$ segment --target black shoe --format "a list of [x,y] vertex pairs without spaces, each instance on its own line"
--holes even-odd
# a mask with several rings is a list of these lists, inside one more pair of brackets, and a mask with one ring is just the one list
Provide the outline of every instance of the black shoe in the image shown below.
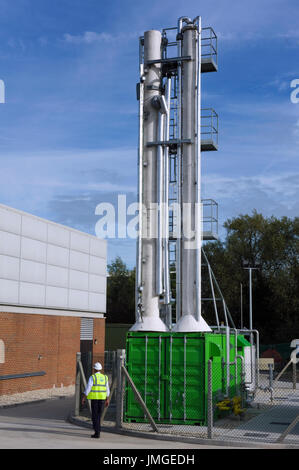
[[100,435],[97,433],[93,433],[95,434],[91,435],[91,438],[100,438]]

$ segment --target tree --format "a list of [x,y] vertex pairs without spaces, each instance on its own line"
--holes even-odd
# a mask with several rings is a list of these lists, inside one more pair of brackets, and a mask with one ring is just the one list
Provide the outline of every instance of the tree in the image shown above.
[[223,226],[228,230],[225,242],[207,243],[204,248],[236,325],[240,327],[240,284],[243,283],[244,307],[244,316],[248,318],[248,271],[241,268],[241,260],[246,258],[252,266],[256,261],[261,262],[261,270],[253,272],[253,302],[254,328],[260,330],[262,342],[285,342],[299,336],[299,324],[298,320],[299,310],[299,218],[291,219],[284,217],[280,219],[273,217],[267,218],[253,210],[253,215],[243,215],[227,221]]
[[107,323],[122,323],[133,324],[135,321],[135,269],[129,270],[125,263],[124,263],[120,257],[116,257],[114,261],[107,266],[108,270],[107,289]]

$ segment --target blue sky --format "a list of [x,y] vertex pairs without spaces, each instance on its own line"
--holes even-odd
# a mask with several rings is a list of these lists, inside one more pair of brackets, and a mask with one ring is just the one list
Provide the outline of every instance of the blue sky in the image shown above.
[[[298,216],[299,210],[299,105],[291,102],[291,81],[299,78],[299,59],[298,0],[243,0],[173,1],[112,0],[108,2],[97,0],[0,0],[0,77],[6,84],[6,102],[0,105],[0,163],[1,173],[0,202],[34,214],[93,234],[98,217],[94,211],[100,202],[116,202],[118,194],[126,194],[128,203],[136,201],[137,175],[138,106],[134,89],[138,80],[138,37],[146,30],[175,26],[179,16],[202,16],[203,26],[212,26],[219,38],[219,71],[202,77],[203,106],[212,107],[219,113],[219,151],[206,153],[202,157],[203,197],[215,199],[219,205],[220,235],[226,235],[220,227],[226,219],[257,210],[267,216]],[[135,241],[118,239],[108,242],[108,261],[119,255],[131,266],[135,265]]]

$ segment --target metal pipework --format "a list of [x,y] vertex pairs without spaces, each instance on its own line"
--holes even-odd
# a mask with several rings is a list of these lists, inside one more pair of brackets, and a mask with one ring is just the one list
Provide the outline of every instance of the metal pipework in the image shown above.
[[[163,303],[170,303],[165,301],[169,296],[169,285],[167,285],[167,280],[165,271],[168,267],[168,243],[166,246],[166,227],[168,227],[168,153],[166,156],[165,147],[161,142],[166,141],[165,137],[166,129],[166,123],[169,115],[169,111],[164,95],[159,96],[155,96],[152,101],[153,106],[159,111],[158,120],[158,142],[160,142],[157,146],[157,177],[158,181],[157,190],[157,199],[158,209],[157,213],[158,219],[158,229],[156,255],[157,274],[156,281],[156,292],[158,296],[163,297]],[[167,259],[167,263],[165,262],[165,258]]]
[[[170,284],[169,261],[169,184],[168,186],[169,178],[169,150],[168,146],[164,146],[164,201],[165,205],[164,216],[164,289],[165,287],[164,303],[169,306],[170,303]],[[167,82],[166,91],[166,114],[164,134],[165,134],[165,140],[168,141],[169,139],[170,116],[171,88],[171,78],[168,78]]]
[[[140,245],[138,251],[139,262],[137,291],[139,295],[140,313],[141,318],[136,315],[136,322],[130,330],[135,331],[167,331],[167,328],[160,318],[159,313],[159,295],[157,295],[157,248],[156,244],[157,230],[157,187],[158,183],[157,160],[157,148],[147,146],[148,142],[157,141],[158,135],[159,110],[155,107],[155,100],[160,100],[161,92],[162,71],[161,64],[161,35],[160,31],[151,30],[144,33],[144,66],[142,80],[143,100],[140,119],[139,154],[139,176],[140,206],[142,231],[139,240]],[[152,63],[148,61],[159,61]]]
[[173,331],[211,331],[201,316],[201,242],[202,236],[200,200],[200,172],[201,168],[200,159],[200,60],[200,19],[193,23],[189,18],[183,17],[178,20],[178,56],[191,59],[183,61],[178,67],[179,88],[178,93],[178,111],[179,117],[178,130],[179,128],[178,139],[180,143],[178,147],[179,193],[178,201],[181,208],[181,237],[177,244],[178,250],[177,281],[177,323]]
[[138,151],[138,195],[139,215],[138,213],[139,230],[137,242],[136,259],[136,277],[135,300],[135,310],[136,322],[140,323],[142,320],[141,312],[142,302],[142,298],[141,294],[142,290],[142,279],[141,275],[142,265],[142,238],[143,228],[142,199],[143,171],[142,173],[143,159],[143,123],[144,101],[144,83],[145,79],[144,72],[144,67],[141,61],[142,41],[140,37],[139,44],[140,68],[139,99],[139,128]]
[[195,210],[195,229],[196,251],[196,320],[200,322],[201,314],[201,256],[202,234],[202,215],[201,192],[201,108],[200,104],[201,100],[201,25],[201,18],[198,18],[193,22],[197,22],[196,53],[197,57],[196,78],[196,84],[197,96],[195,116],[196,116],[195,127],[195,151],[196,159],[195,157],[196,169],[196,187]]
[[[259,332],[256,330],[239,329],[233,328],[232,329],[228,326],[212,326],[211,329],[219,331],[221,330],[225,330],[226,336],[226,359],[224,363],[226,370],[226,393],[228,396],[228,392],[230,383],[230,379],[229,366],[235,364],[237,369],[236,361],[236,358],[242,358],[242,370],[245,374],[245,362],[242,356],[237,355],[237,335],[242,334],[249,335],[256,334],[256,347],[255,370],[255,374],[254,373],[253,356],[253,344],[250,344],[251,358],[251,382],[245,382],[244,380],[245,385],[250,385],[254,383],[254,375],[256,378],[256,389],[259,385],[259,371],[258,367],[259,349]],[[231,363],[229,358],[230,348],[230,330],[234,330],[235,338],[235,361]],[[236,375],[237,371],[236,369]]]
[[[181,16],[178,20],[177,30],[179,35],[181,33],[183,22],[187,23],[188,24],[192,24],[192,20],[190,18],[182,16],[182,18]],[[180,40],[180,38],[177,39]]]
[[[258,364],[259,354],[259,334],[258,330],[257,330],[237,329],[238,333],[247,335],[251,336],[254,332],[256,335],[256,359],[255,357],[256,386],[257,388],[259,385],[259,368]],[[253,378],[253,346],[251,343],[251,378]],[[251,384],[255,382],[252,379],[252,381],[247,383],[247,384]]]
[[226,330],[226,396],[229,396],[230,378],[230,329],[227,325]]

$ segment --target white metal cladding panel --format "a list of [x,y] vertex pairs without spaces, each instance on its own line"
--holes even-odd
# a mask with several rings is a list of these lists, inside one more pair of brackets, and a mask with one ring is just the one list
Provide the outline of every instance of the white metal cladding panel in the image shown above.
[[70,245],[70,249],[75,250],[86,253],[89,255],[90,247],[90,240],[83,235],[79,233],[73,232],[71,232]]
[[21,259],[20,274],[20,280],[23,281],[33,283],[41,284],[45,284],[46,282],[46,265],[42,263],[38,263],[33,261],[25,260]]
[[106,259],[107,247],[105,241],[60,225],[47,221],[13,209],[0,205],[0,303],[39,307],[58,308],[106,313]]
[[69,249],[64,248],[50,244],[48,244],[47,247],[47,262],[52,265],[57,266],[68,268],[69,266],[69,258],[70,256]]
[[0,233],[0,252],[1,254],[13,256],[18,257],[20,256],[20,237],[17,235],[11,233],[5,232],[1,230]]
[[19,282],[17,281],[9,280],[5,279],[1,279],[0,282],[0,298],[2,302],[7,303],[17,303],[19,292]]
[[106,259],[107,255],[107,244],[105,240],[99,239],[92,239],[91,237],[90,242],[90,254],[97,257]]
[[70,268],[73,269],[85,272],[89,272],[89,255],[84,253],[79,252],[72,250],[70,250]]
[[92,274],[96,274],[99,275],[107,277],[106,276],[106,260],[94,256],[90,256],[89,268],[89,272]]
[[0,255],[0,278],[4,279],[19,280],[19,274],[20,268],[19,263],[20,265],[20,261],[18,258],[4,255]]
[[71,270],[69,271],[70,275],[70,283],[69,285],[71,289],[84,290],[88,291],[88,273],[83,272],[79,271]]
[[37,240],[44,241],[42,242],[47,242],[47,227],[48,225],[46,221],[42,221],[36,218],[22,217],[22,236]]
[[47,273],[46,271],[47,285],[49,286],[65,288],[68,288],[69,274],[69,272],[67,268],[59,267],[57,266],[47,265]]
[[76,309],[85,310],[89,310],[88,293],[87,291],[74,290],[70,289],[69,292],[69,307],[73,309],[78,308]]
[[91,292],[98,293],[105,293],[106,289],[106,278],[102,276],[91,274],[89,276],[89,289]]
[[47,251],[47,245],[46,243],[28,238],[22,237],[21,240],[21,258],[29,260],[38,261],[36,262],[46,263]]
[[10,211],[1,207],[0,208],[0,230],[2,230],[17,234],[21,234],[21,215]]
[[106,294],[102,293],[99,294],[95,293],[89,293],[89,308],[92,312],[92,310],[97,310],[97,309],[101,312],[106,312]]
[[45,285],[41,285],[34,283],[20,282],[19,293],[19,300],[20,304],[27,305],[32,305],[45,306]]
[[48,224],[48,243],[51,244],[66,248],[69,248],[70,242],[70,233],[68,230],[54,225]]
[[48,307],[58,307],[67,309],[68,307],[68,289],[66,288],[47,286],[46,289],[46,299],[45,306]]

